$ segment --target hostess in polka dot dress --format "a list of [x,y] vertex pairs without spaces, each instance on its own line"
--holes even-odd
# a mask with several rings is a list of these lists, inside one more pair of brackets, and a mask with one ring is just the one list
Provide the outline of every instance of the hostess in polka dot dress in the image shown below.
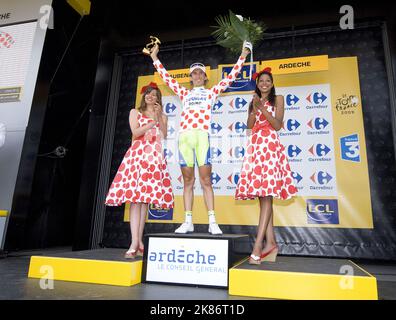
[[[127,151],[120,165],[106,197],[105,204],[109,206],[119,206],[126,202],[131,203],[143,203],[152,204],[159,208],[173,208],[174,203],[174,199],[170,176],[168,172],[166,160],[163,154],[159,124],[149,130],[143,135],[133,140],[131,146]],[[138,112],[137,120],[138,119],[139,126],[143,126],[154,120]]]
[[[293,183],[292,174],[285,151],[285,147],[281,144],[277,132],[267,120],[262,112],[258,111],[256,114],[255,123],[252,129],[252,133],[248,139],[248,143],[240,174],[240,177],[237,185],[235,197],[236,200],[250,200],[259,197],[272,196],[279,199],[285,200],[290,198],[295,195],[297,191]],[[270,113],[275,117],[275,108],[266,101],[265,105]]]

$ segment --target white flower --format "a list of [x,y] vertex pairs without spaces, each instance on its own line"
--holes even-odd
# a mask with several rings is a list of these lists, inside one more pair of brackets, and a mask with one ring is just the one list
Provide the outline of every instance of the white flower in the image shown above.
[[236,15],[237,18],[241,21],[243,21],[243,17],[240,15]]
[[228,32],[227,31],[224,33],[224,37],[227,37],[228,36]]

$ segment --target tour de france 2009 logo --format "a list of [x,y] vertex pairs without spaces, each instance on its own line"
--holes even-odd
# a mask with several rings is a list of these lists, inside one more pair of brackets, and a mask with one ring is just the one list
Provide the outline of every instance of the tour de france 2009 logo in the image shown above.
[[337,111],[338,112],[342,114],[340,115],[351,115],[355,114],[356,111],[359,104],[359,100],[357,96],[353,95],[343,94],[341,97],[336,99],[335,107]]

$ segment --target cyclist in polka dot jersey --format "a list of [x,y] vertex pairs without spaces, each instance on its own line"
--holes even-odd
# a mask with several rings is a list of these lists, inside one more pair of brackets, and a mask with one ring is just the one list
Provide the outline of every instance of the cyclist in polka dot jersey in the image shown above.
[[216,85],[209,89],[205,89],[204,85],[207,81],[206,69],[204,65],[200,63],[195,63],[190,66],[190,78],[193,88],[189,89],[182,86],[174,79],[169,74],[160,61],[157,56],[159,49],[157,44],[153,49],[151,55],[154,66],[163,80],[169,87],[181,100],[182,104],[178,146],[179,148],[180,162],[184,185],[183,193],[185,213],[185,222],[174,232],[179,233],[185,233],[194,231],[192,220],[193,189],[195,180],[194,171],[194,164],[197,162],[201,186],[203,190],[203,194],[209,217],[209,233],[214,234],[222,234],[221,230],[216,222],[214,208],[214,196],[211,178],[211,166],[209,137],[211,126],[211,120],[212,108],[221,92],[225,91],[236,78],[240,72],[243,64],[252,47],[251,43],[245,41],[242,46],[242,51],[240,57],[230,73]]

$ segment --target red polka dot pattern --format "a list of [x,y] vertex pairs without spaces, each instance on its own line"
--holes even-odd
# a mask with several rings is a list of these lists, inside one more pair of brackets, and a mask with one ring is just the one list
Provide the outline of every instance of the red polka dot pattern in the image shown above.
[[[131,146],[126,152],[108,192],[105,202],[107,206],[119,206],[126,202],[131,203],[150,203],[162,208],[173,208],[174,204],[174,197],[169,173],[168,173],[166,161],[163,155],[158,125],[152,129],[146,132],[145,136],[138,140],[134,140]],[[138,118],[139,126],[147,125],[152,120],[138,113]]]
[[157,60],[153,63],[161,78],[180,99],[183,105],[183,108],[180,120],[180,133],[186,131],[193,129],[198,129],[209,133],[210,134],[212,107],[214,105],[219,94],[227,89],[230,85],[237,77],[246,58],[241,57],[240,56],[237,62],[231,72],[215,86],[209,89],[206,89],[202,87],[196,87],[190,90],[187,89],[181,86],[175,79],[171,78],[169,74],[159,60]]
[[[285,148],[281,143],[278,135],[276,131],[259,111],[252,131],[252,135],[248,138],[247,152],[245,156],[236,190],[235,199],[240,200],[251,200],[257,197],[272,196],[279,199],[286,200],[297,194],[297,190],[293,183],[290,167],[285,152]],[[273,107],[267,103],[267,110],[274,116],[276,115]]]

